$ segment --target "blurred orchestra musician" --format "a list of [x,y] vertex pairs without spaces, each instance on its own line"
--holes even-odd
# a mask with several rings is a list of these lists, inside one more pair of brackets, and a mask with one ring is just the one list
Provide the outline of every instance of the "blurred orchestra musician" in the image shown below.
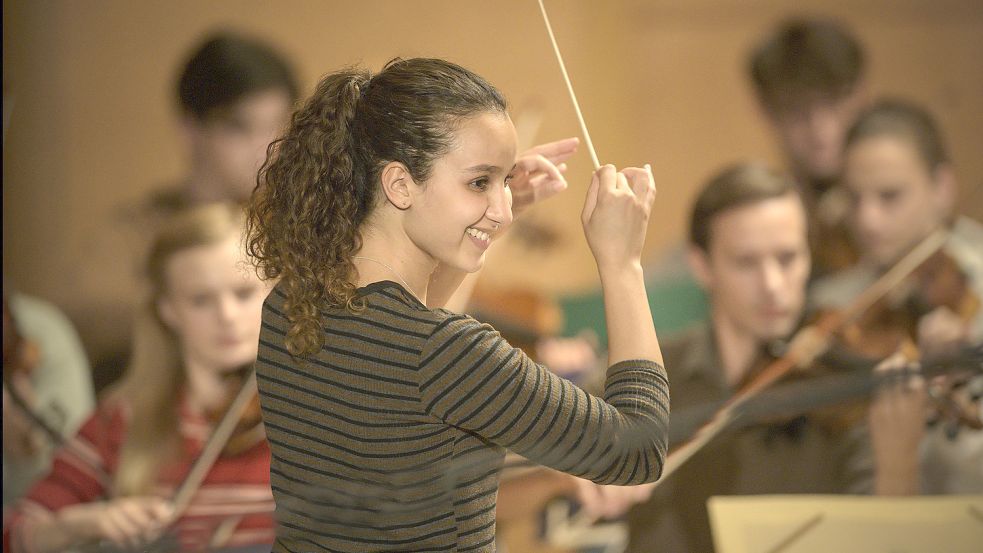
[[[771,350],[794,333],[803,319],[810,265],[806,214],[799,189],[791,179],[754,162],[729,167],[710,180],[697,197],[690,218],[689,259],[694,273],[710,296],[711,319],[669,340],[665,352],[673,392],[671,409],[676,417],[688,409],[728,399],[773,356]],[[828,424],[810,415],[764,422],[718,437],[657,487],[649,500],[629,511],[630,551],[703,552],[713,551],[706,502],[710,496],[779,493],[832,493],[864,490],[869,484],[869,462],[863,434]]]
[[141,214],[154,218],[171,214],[187,206],[212,201],[246,201],[255,187],[258,170],[265,159],[268,146],[284,127],[299,92],[295,77],[287,61],[269,45],[251,37],[226,31],[210,35],[198,46],[184,66],[176,87],[177,98],[181,112],[181,125],[188,161],[187,174],[179,183],[156,190],[142,207]]
[[[138,199],[124,202],[117,208],[115,225],[106,233],[100,249],[89,256],[91,268],[101,273],[108,267],[114,267],[124,275],[139,272],[138,265],[145,257],[150,241],[170,217],[191,206],[216,201],[245,202],[255,187],[258,170],[265,159],[267,148],[286,124],[299,91],[294,71],[282,55],[264,41],[235,31],[224,30],[209,34],[195,47],[182,67],[174,89],[186,162],[185,173],[176,182],[160,186]],[[129,326],[99,322],[110,326],[101,330],[99,341],[104,342],[93,351],[96,390],[101,390],[117,378],[126,356]],[[94,307],[101,309],[114,302],[121,315],[101,320],[126,320],[121,314],[131,312],[132,296],[117,292]],[[126,290],[133,282],[127,279],[119,288]]]
[[[936,231],[945,230],[939,253],[928,259],[912,278],[889,298],[908,319],[903,329],[922,357],[983,343],[983,310],[979,307],[983,286],[983,226],[968,217],[956,215],[957,181],[939,128],[927,109],[907,101],[882,99],[863,112],[846,136],[844,182],[850,201],[850,221],[862,256],[857,265],[817,281],[810,300],[819,307],[837,307],[848,301]],[[978,428],[983,376],[957,378],[939,378],[924,383],[916,376],[907,384],[880,393],[871,408],[870,425],[877,462],[877,491],[888,494],[933,493],[983,493],[983,432]],[[966,426],[932,408],[927,415],[933,424],[925,431],[926,408],[952,404],[959,405],[964,421],[977,421]]]
[[787,168],[797,181],[813,226],[813,273],[816,277],[855,261],[854,249],[844,225],[845,201],[834,186],[841,172],[843,141],[847,130],[866,102],[865,79],[865,56],[860,42],[842,25],[832,20],[793,18],[782,23],[752,50],[749,60],[749,73],[760,105],[787,160]]
[[[254,380],[243,380],[242,368],[254,364],[257,352],[262,303],[269,291],[249,265],[241,244],[243,217],[240,206],[219,203],[193,207],[170,219],[154,242],[146,265],[152,292],[136,322],[132,360],[122,381],[108,389],[94,413],[56,455],[50,472],[3,516],[4,551],[199,551],[258,546],[269,549],[273,540],[273,500],[269,482],[270,452],[256,404],[252,418],[246,411],[229,440],[209,440],[232,395],[256,394]],[[207,444],[222,447],[221,454],[203,467],[207,470],[193,487],[184,486]],[[188,500],[177,508],[177,489],[186,489]]]

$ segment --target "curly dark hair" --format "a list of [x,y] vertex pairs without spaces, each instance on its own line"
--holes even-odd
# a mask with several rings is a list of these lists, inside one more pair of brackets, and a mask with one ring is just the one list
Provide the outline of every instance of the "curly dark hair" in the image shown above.
[[313,355],[322,345],[320,310],[326,307],[360,308],[355,296],[353,255],[361,246],[360,227],[375,206],[381,169],[394,160],[405,165],[416,182],[425,184],[434,162],[452,147],[455,130],[463,120],[488,112],[506,113],[506,103],[500,92],[475,73],[442,59],[393,59],[374,77],[366,70],[353,66],[322,78],[311,97],[293,114],[287,133],[270,145],[247,215],[247,247],[264,277],[279,279],[290,324],[286,340],[287,349],[295,356]]

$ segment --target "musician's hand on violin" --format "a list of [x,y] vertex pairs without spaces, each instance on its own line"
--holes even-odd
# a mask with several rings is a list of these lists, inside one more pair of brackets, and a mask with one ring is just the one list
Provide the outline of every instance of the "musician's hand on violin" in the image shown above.
[[563,175],[567,168],[564,161],[574,154],[579,143],[579,138],[573,137],[536,146],[521,154],[516,163],[509,188],[512,195],[512,207],[513,215],[517,215],[534,203],[550,197],[566,189],[568,185]]
[[101,502],[86,503],[65,507],[52,518],[32,525],[33,541],[39,551],[58,551],[94,542],[107,541],[118,547],[127,548],[136,548],[159,537],[164,529],[172,522],[173,510],[169,502],[161,497],[130,497]]
[[570,477],[575,479],[575,498],[591,521],[602,519],[612,519],[622,516],[634,505],[648,500],[654,488],[652,485],[628,486],[600,485],[585,479]]
[[887,377],[875,393],[869,412],[869,422],[872,445],[875,457],[875,491],[880,495],[903,495],[919,493],[918,448],[924,434],[927,400],[925,381],[919,374],[910,374],[911,365],[901,356],[896,354],[879,364],[875,369],[875,373]]
[[582,217],[586,238],[601,271],[610,266],[619,269],[628,264],[640,265],[641,254],[648,225],[648,219],[656,191],[650,168],[626,168],[618,172],[613,165],[604,165],[595,172],[588,190]]
[[969,323],[947,306],[940,306],[920,318],[918,322],[918,346],[923,355],[929,355],[942,354],[953,350],[965,343],[969,335]]
[[[2,405],[3,456],[15,459],[28,459],[38,454],[44,443],[44,436],[30,420],[20,407],[16,405],[8,390],[6,381],[3,386]],[[28,375],[21,373],[16,373],[9,377],[10,385],[15,387],[16,391],[30,409],[36,405],[36,397]]]

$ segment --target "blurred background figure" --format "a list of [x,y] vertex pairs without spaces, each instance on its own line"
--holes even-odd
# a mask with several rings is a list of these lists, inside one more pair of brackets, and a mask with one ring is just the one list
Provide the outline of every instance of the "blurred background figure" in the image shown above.
[[265,160],[267,148],[286,123],[298,94],[296,78],[286,60],[269,45],[246,35],[226,31],[209,35],[194,51],[184,66],[176,86],[176,95],[181,113],[181,123],[188,173],[181,182],[156,190],[147,200],[139,214],[155,219],[194,204],[225,200],[245,202],[255,187],[258,170]]
[[793,18],[782,23],[753,50],[749,58],[749,73],[759,102],[786,160],[787,167],[797,181],[813,226],[813,270],[818,275],[846,266],[855,260],[855,254],[844,224],[845,204],[834,188],[842,168],[843,142],[847,131],[866,101],[866,57],[860,43],[846,27],[830,19],[811,19]]
[[[882,340],[865,339],[868,347],[880,348],[882,357],[904,348],[926,358],[983,343],[983,246],[983,226],[969,217],[956,215],[957,184],[952,163],[940,129],[927,109],[911,102],[885,99],[877,102],[862,113],[846,137],[844,184],[850,201],[850,221],[861,255],[858,264],[817,281],[811,302],[824,307],[842,307],[935,231],[946,232],[942,248],[915,272],[915,276],[891,292],[884,314],[876,320],[862,321],[859,332],[884,328]],[[983,491],[983,430],[962,424],[950,414],[954,405],[967,413],[967,420],[979,419],[983,385],[983,375],[970,378],[935,380],[924,386],[900,386],[879,395],[872,409],[871,427],[878,463],[878,489],[883,493],[978,493]],[[926,415],[936,422],[921,440]],[[932,402],[910,396],[922,396],[931,391]],[[916,420],[917,424],[898,424],[905,420]],[[916,446],[922,442],[920,463]],[[924,413],[926,403],[936,408]]]
[[168,222],[154,242],[146,267],[152,291],[137,320],[132,359],[125,378],[110,390],[80,431],[59,453],[50,472],[4,517],[4,551],[61,551],[104,542],[119,547],[141,547],[165,534],[182,552],[273,543],[273,502],[269,484],[270,453],[256,405],[251,417],[245,416],[185,508],[175,513],[171,500],[232,398],[244,385],[256,389],[254,380],[243,381],[243,371],[256,360],[262,303],[268,292],[245,257],[241,244],[242,212],[237,205],[211,204],[189,209]]
[[[727,400],[781,353],[781,343],[791,337],[803,320],[810,264],[806,213],[799,189],[790,178],[758,164],[747,163],[730,166],[711,179],[698,195],[691,213],[689,255],[694,274],[710,297],[711,315],[708,322],[694,327],[667,342],[665,356],[672,388],[671,403],[674,425],[697,422],[692,413]],[[779,493],[837,493],[862,491],[870,483],[863,436],[836,425],[826,417],[809,415],[772,418],[719,436],[656,488],[650,500],[629,512],[630,552],[709,552],[713,550],[706,501],[710,496]]]
[[788,168],[802,188],[803,193],[810,200],[828,190],[838,179],[842,164],[842,147],[846,132],[865,101],[865,57],[859,41],[843,26],[832,20],[795,18],[782,23],[755,48],[749,57],[749,72],[757,97],[787,160]]
[[[748,60],[748,74],[760,106],[800,190],[812,227],[810,234],[814,273],[823,274],[831,268],[844,267],[856,259],[845,225],[845,200],[833,189],[841,170],[842,145],[846,131],[865,101],[865,57],[860,43],[845,27],[832,20],[793,18],[780,23],[751,50]],[[657,327],[664,333],[676,332],[706,319],[708,312],[707,298],[703,295],[686,262],[686,247],[677,243],[650,264],[646,275],[650,302]],[[592,319],[600,320],[599,294],[568,298],[563,302],[567,316],[576,324]],[[604,332],[595,322],[591,328],[597,333]]]
[[[135,204],[121,206],[128,259],[135,261],[144,258],[148,242],[170,217],[188,207],[214,201],[245,202],[255,186],[257,173],[266,156],[267,148],[286,123],[298,94],[298,86],[291,67],[281,55],[266,43],[241,33],[225,31],[210,34],[193,51],[181,71],[175,89],[188,172],[179,182],[158,188]],[[98,355],[95,366],[96,388],[100,390],[118,377],[126,355],[124,343]],[[126,338],[126,327],[116,327],[120,338]]]
[[67,317],[53,305],[31,296],[13,293],[8,297],[9,286],[5,280],[3,304],[3,504],[5,508],[21,497],[36,480],[45,474],[50,466],[52,453],[66,436],[72,435],[93,409],[95,401],[89,364],[77,334]]

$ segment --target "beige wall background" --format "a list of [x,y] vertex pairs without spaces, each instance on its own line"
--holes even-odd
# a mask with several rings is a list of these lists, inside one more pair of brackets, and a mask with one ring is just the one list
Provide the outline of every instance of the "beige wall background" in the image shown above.
[[[71,314],[93,356],[119,343],[138,291],[135,260],[120,244],[115,227],[118,207],[137,200],[151,189],[181,177],[184,160],[172,90],[179,65],[203,34],[217,27],[236,28],[270,40],[292,59],[308,91],[322,74],[349,63],[362,63],[375,70],[393,56],[440,56],[468,66],[498,85],[509,97],[519,126],[535,128],[533,139],[540,142],[580,133],[535,0],[188,1],[134,2],[127,0],[5,0],[3,7],[4,109],[12,108],[3,151],[3,271],[20,289],[55,302]],[[899,95],[927,104],[937,116],[949,140],[963,189],[963,211],[983,219],[983,191],[974,195],[968,190],[983,187],[983,3],[979,0],[620,0],[616,1],[553,0],[546,3],[600,160],[621,165],[652,163],[660,186],[648,240],[650,259],[681,238],[688,205],[701,182],[725,163],[753,157],[779,163],[780,158],[755,104],[744,71],[747,49],[778,21],[794,13],[834,16],[852,27],[868,49],[871,93]],[[591,161],[583,148],[569,164],[570,191],[535,208],[525,222],[535,236],[554,236],[555,247],[548,249],[514,237],[497,248],[481,279],[561,294],[596,287],[595,270],[578,224]]]

